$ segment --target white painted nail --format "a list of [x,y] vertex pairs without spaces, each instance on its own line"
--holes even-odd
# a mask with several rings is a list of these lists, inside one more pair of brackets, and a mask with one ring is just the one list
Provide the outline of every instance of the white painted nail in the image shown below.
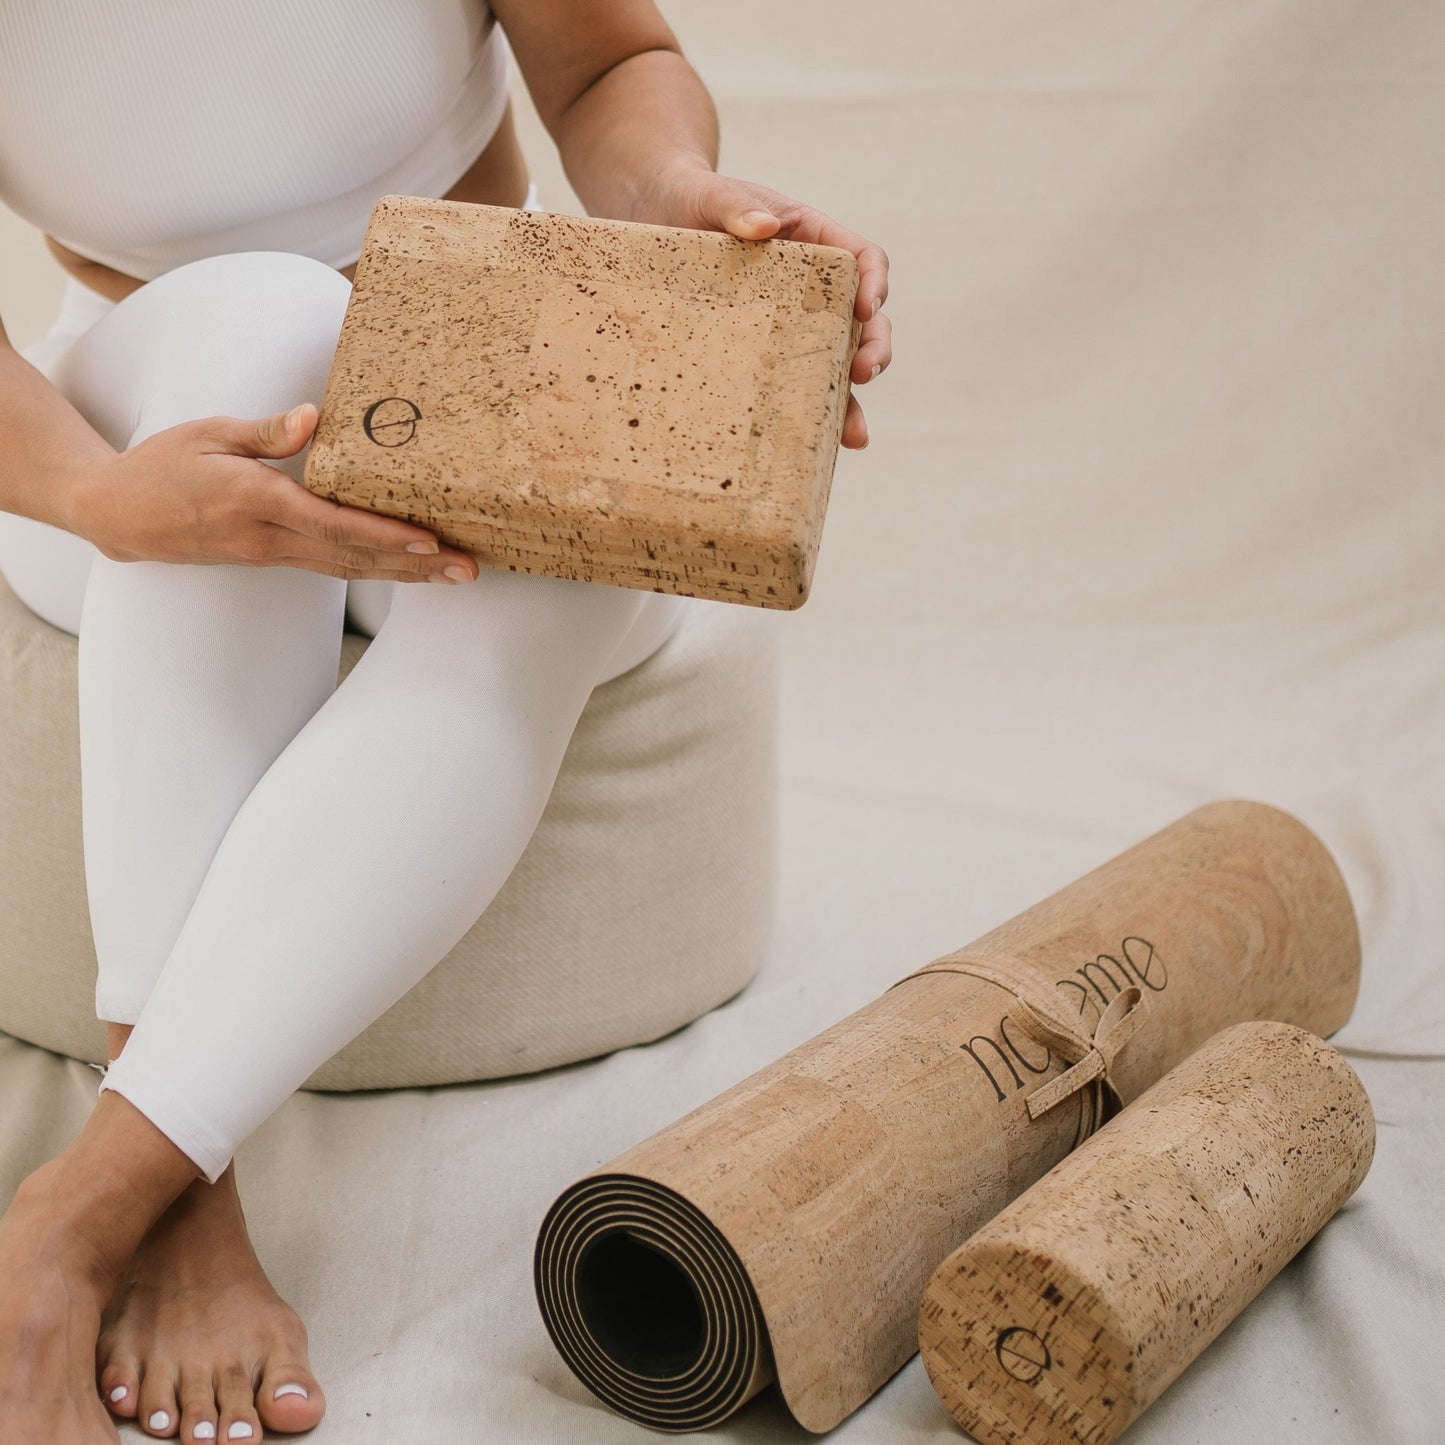
[[295,1383],[289,1383],[276,1388],[272,1397],[276,1399],[289,1395],[298,1395],[304,1399],[309,1398],[309,1392],[302,1385]]
[[161,1410],[153,1413],[149,1418],[147,1423],[149,1428],[153,1430],[162,1430],[168,1427],[170,1420],[168,1412]]
[[215,1438],[215,1425],[207,1420],[197,1423],[193,1431],[193,1438],[200,1440],[210,1440]]
[[231,1424],[226,1435],[231,1440],[252,1438],[253,1428],[248,1422],[238,1421]]
[[113,1388],[109,1394],[109,1398],[111,1402],[118,1402],[126,1397],[128,1390],[126,1386],[121,1385]]

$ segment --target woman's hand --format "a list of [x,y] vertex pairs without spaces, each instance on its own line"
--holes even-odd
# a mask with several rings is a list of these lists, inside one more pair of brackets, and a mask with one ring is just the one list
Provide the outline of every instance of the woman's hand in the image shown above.
[[[775,238],[833,246],[853,252],[859,263],[859,285],[854,313],[864,325],[850,375],[854,387],[864,385],[886,370],[892,359],[891,321],[881,312],[888,293],[888,258],[881,248],[850,231],[821,212],[763,186],[722,176],[694,162],[656,177],[630,218],[657,224],[719,231],[752,241]],[[868,428],[856,397],[851,397],[845,419],[841,445],[858,449],[868,444]]]
[[[157,433],[125,451],[86,463],[72,505],[72,530],[93,543],[105,556],[118,561],[154,560],[184,563],[298,567],[345,579],[372,578],[404,582],[474,580],[479,566],[468,554],[439,545],[435,535],[418,526],[316,496],[284,472],[257,459],[290,457],[306,446],[317,421],[316,407],[306,402],[291,412],[254,420],[217,416],[182,423]],[[451,567],[463,569],[464,578],[447,578],[442,570]]]

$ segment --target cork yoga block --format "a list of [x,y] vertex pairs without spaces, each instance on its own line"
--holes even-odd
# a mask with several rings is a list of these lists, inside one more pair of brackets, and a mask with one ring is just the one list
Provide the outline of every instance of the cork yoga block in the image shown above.
[[1362,1182],[1373,1156],[1376,1122],[1363,1086],[1341,1055],[1308,1032],[1278,1023],[1251,1023],[1223,1031],[1121,1113],[944,1261],[927,1286],[920,1315],[918,1343],[929,1377],[956,1420],[982,1445],[1108,1445],[1166,1389],[1323,1226]]
[[749,242],[713,233],[389,195],[375,203],[303,479],[315,494],[424,525],[486,566],[783,609],[799,607],[808,595],[849,393],[849,368],[858,341],[856,259],[844,250],[783,241]]
[[1326,848],[1294,818],[1263,805],[1231,801],[1197,810],[970,945],[903,979],[880,998],[574,1185],[555,1202],[540,1230],[534,1265],[539,1304],[555,1345],[578,1377],[617,1412],[662,1430],[683,1431],[719,1422],[773,1379],[797,1421],[814,1432],[830,1429],[872,1395],[916,1351],[919,1299],[937,1264],[1095,1130],[1120,1103],[1137,1097],[1221,1029],[1245,1020],[1280,1019],[1323,1035],[1346,1022],[1359,984],[1359,935],[1346,887]]

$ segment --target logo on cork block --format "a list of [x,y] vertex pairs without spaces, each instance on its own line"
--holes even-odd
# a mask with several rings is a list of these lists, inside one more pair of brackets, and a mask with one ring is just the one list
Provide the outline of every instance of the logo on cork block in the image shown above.
[[1031,1384],[1037,1381],[1045,1370],[1051,1368],[1052,1361],[1050,1353],[1043,1340],[1033,1331],[1020,1327],[1011,1327],[1000,1332],[995,1345],[995,1354],[1004,1371],[1022,1383]]
[[404,445],[414,439],[417,422],[422,418],[419,409],[411,400],[400,397],[387,397],[372,403],[366,410],[362,419],[362,426],[368,438],[377,445],[392,448]]

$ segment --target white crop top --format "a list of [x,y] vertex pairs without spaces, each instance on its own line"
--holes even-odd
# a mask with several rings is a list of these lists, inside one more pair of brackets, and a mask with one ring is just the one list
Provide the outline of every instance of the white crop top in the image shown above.
[[338,268],[356,261],[373,202],[387,192],[440,197],[460,179],[499,126],[507,101],[508,51],[484,0],[162,0],[0,0],[0,201],[72,250],[145,281],[202,256],[249,249],[297,251]]

